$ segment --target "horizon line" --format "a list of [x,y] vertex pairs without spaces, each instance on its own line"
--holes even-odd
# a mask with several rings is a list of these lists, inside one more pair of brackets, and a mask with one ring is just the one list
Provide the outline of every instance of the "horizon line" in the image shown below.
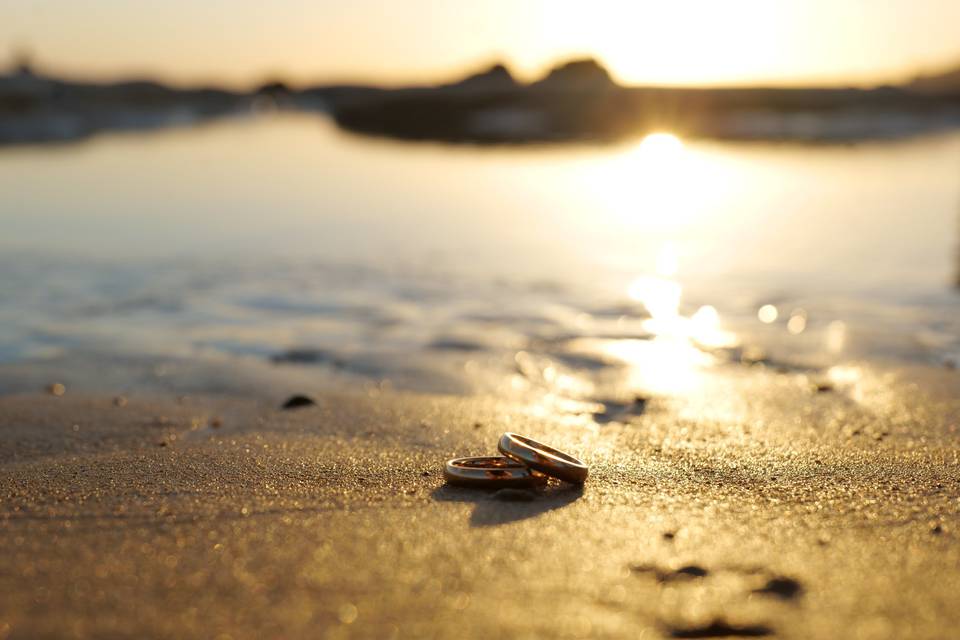
[[615,84],[626,89],[662,88],[669,89],[795,89],[872,89],[888,86],[901,86],[915,80],[937,76],[960,70],[960,59],[919,67],[911,72],[870,74],[869,78],[852,76],[846,79],[827,76],[820,78],[796,76],[784,79],[760,78],[753,80],[733,80],[726,82],[669,82],[627,83],[620,78],[597,56],[585,53],[560,57],[544,64],[537,74],[518,73],[509,60],[495,56],[487,56],[485,60],[460,66],[459,71],[451,69],[434,73],[423,72],[418,79],[408,78],[391,79],[382,77],[378,79],[371,74],[357,73],[328,74],[323,78],[306,79],[302,73],[296,74],[280,71],[251,72],[246,79],[231,79],[227,73],[216,79],[197,76],[193,78],[180,77],[176,74],[154,70],[102,72],[88,72],[65,69],[60,65],[60,71],[30,55],[25,56],[11,55],[3,73],[12,74],[26,62],[31,70],[42,77],[73,82],[94,84],[148,81],[179,89],[207,87],[236,91],[252,91],[269,83],[280,82],[297,91],[316,87],[350,85],[389,89],[397,89],[436,86],[457,82],[501,64],[520,85],[529,85],[543,79],[556,68],[573,61],[593,60],[607,72]]

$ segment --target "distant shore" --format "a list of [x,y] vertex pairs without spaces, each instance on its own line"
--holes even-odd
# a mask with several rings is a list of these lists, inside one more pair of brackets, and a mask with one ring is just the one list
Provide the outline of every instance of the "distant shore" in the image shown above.
[[247,93],[216,88],[177,89],[147,80],[96,84],[46,77],[25,66],[0,77],[0,144],[70,141],[110,130],[151,128],[177,125],[239,113],[278,108],[327,113],[345,130],[400,139],[482,144],[560,143],[572,141],[611,141],[664,129],[685,136],[723,139],[840,142],[901,137],[960,126],[960,85],[947,73],[943,82],[930,77],[905,85],[870,88],[680,88],[620,86],[595,60],[575,60],[558,66],[537,83],[519,84],[503,65],[496,65],[453,83],[390,89],[363,85],[322,85],[297,89],[275,81]]

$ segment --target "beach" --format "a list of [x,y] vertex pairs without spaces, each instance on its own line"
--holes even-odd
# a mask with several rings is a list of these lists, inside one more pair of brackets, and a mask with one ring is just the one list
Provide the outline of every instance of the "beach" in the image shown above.
[[598,639],[749,638],[887,640],[960,638],[960,75],[959,4],[939,0],[742,2],[556,2],[270,3],[0,2],[0,639]]
[[[555,637],[628,637],[939,638],[960,622],[956,595],[960,586],[958,533],[960,376],[940,367],[864,365],[835,385],[812,385],[809,376],[760,366],[720,366],[709,371],[695,393],[649,397],[635,416],[603,423],[491,396],[453,397],[389,391],[314,395],[317,406],[281,411],[282,397],[82,394],[12,394],[0,399],[0,543],[7,553],[0,574],[0,637],[9,638],[96,637]],[[579,456],[591,467],[583,488],[557,483],[538,491],[495,493],[445,486],[442,463],[453,456],[492,454],[502,431],[527,434]]]
[[[318,116],[277,112],[148,133],[105,133],[80,144],[0,148],[0,186],[15,195],[0,212],[9,232],[0,238],[0,543],[0,638],[125,637],[192,638],[714,638],[942,638],[959,624],[960,303],[956,289],[958,133],[844,146],[718,144],[659,133],[619,144],[485,149],[382,141],[348,135]],[[532,437],[583,459],[590,475],[582,489],[556,482],[541,490],[493,492],[448,487],[443,463],[454,457],[495,454],[499,436],[509,431]],[[288,411],[280,408],[294,394],[317,403]]]

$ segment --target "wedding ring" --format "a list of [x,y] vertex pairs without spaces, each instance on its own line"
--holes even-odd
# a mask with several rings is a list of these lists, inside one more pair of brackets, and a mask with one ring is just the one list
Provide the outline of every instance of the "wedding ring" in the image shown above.
[[527,466],[534,470],[551,477],[574,483],[581,484],[586,480],[588,473],[588,467],[579,460],[568,454],[526,437],[510,432],[503,434],[498,444],[499,451],[505,456],[516,462]]
[[546,477],[522,464],[501,456],[486,456],[484,457],[468,457],[449,460],[445,465],[444,474],[447,481],[452,484],[476,488],[498,488],[527,487],[546,482]]

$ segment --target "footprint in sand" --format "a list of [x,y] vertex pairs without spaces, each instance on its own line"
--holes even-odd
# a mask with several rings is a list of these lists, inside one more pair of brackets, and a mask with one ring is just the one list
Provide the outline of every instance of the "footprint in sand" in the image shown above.
[[[804,588],[800,581],[791,577],[777,574],[762,567],[737,567],[729,566],[710,569],[693,563],[677,567],[652,564],[637,564],[630,567],[632,572],[653,577],[659,584],[690,584],[689,588],[717,578],[733,576],[738,577],[747,583],[743,591],[743,596],[752,594],[774,598],[783,601],[793,601],[803,595]],[[675,638],[754,637],[772,635],[775,631],[768,624],[756,621],[732,622],[720,616],[696,621],[673,620],[660,622],[665,634]]]

